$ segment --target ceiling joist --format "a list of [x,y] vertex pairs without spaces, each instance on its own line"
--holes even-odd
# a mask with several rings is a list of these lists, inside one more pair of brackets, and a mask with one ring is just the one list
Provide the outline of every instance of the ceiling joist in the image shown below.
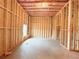
[[56,14],[65,4],[66,2],[67,4],[68,0],[17,0],[22,6],[29,14],[29,15],[36,16],[47,16],[45,15],[49,16],[52,16]]
[[66,0],[56,0],[52,1],[54,0],[48,1],[50,0],[44,1],[45,0],[41,1],[42,0],[36,1],[37,0],[33,1],[29,1],[31,0],[27,1],[28,0],[23,1],[21,1],[21,0],[17,2],[22,3],[36,3],[47,2],[59,2],[63,3],[68,1]]

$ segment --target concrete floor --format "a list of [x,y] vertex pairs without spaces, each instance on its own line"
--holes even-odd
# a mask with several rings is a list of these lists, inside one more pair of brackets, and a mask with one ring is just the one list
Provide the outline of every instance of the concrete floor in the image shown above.
[[71,52],[67,50],[60,46],[60,45],[57,41],[49,39],[37,38],[32,38],[27,40],[18,48],[17,48],[15,52],[14,52],[10,55],[5,57],[4,59],[79,59],[79,53],[75,52]]

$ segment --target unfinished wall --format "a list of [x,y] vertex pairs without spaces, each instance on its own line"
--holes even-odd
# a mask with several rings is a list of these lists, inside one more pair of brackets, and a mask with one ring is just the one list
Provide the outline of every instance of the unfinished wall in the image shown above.
[[50,38],[51,36],[51,17],[43,17],[45,16],[41,17],[40,16],[38,17],[32,17],[30,18],[31,26],[30,24],[31,28],[30,26],[31,31],[31,35],[34,37],[39,37]]
[[70,24],[72,32],[69,34],[71,35],[70,38],[70,49],[73,50],[79,51],[79,31],[78,33],[79,29],[78,30],[79,26],[78,24],[79,24],[78,20],[79,22],[78,16],[79,18],[78,14],[79,10],[78,12],[79,8],[79,0],[70,0],[69,4],[70,2],[70,6],[71,10],[70,8],[71,12],[71,17]]
[[[60,40],[58,41],[64,46],[70,50],[72,50],[79,51],[79,40],[78,36],[79,36],[78,29],[79,27],[78,22],[79,18],[78,20],[78,14],[79,10],[78,12],[79,7],[78,3],[79,5],[79,1],[77,0],[70,0],[57,14],[57,15],[53,17],[53,22],[52,20],[53,28],[54,28],[52,32],[54,32],[52,33],[56,35],[54,36],[58,39],[56,40]],[[52,34],[52,36],[53,36],[53,35]]]
[[59,11],[55,17],[54,16],[52,21],[54,21],[52,23],[54,28],[52,29],[53,33],[52,37],[53,36],[55,35],[55,39],[57,36],[57,40],[59,40],[61,44],[65,45],[65,47],[67,47],[68,39],[68,35],[67,37],[68,33],[68,16],[69,12],[68,14],[69,7],[68,9],[69,5],[68,2],[62,9],[60,12]]
[[23,24],[29,25],[28,24],[28,16],[25,11],[16,0],[0,0],[0,55],[5,54],[6,55],[10,54],[12,50],[24,40],[23,34],[22,29],[23,31]]

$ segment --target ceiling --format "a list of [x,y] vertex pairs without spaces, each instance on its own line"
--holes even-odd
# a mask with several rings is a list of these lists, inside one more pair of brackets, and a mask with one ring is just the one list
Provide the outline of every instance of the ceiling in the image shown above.
[[66,2],[67,4],[68,0],[17,0],[22,6],[29,14],[31,16],[54,16],[65,4]]

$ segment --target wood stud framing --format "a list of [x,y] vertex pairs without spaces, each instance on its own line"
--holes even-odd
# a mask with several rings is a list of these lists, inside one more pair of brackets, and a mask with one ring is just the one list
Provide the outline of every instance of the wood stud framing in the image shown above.
[[[57,34],[56,35],[57,41],[58,39],[60,43],[68,49],[71,50],[79,51],[79,42],[78,38],[79,40],[78,35],[79,37],[78,30],[79,27],[78,22],[79,19],[78,18],[79,13],[78,15],[79,9],[79,4],[78,6],[79,2],[78,0],[70,0],[60,11],[56,14],[57,15],[53,17],[52,21],[53,27],[52,25],[53,29],[53,32],[52,30],[53,34]],[[54,29],[55,29],[55,30],[54,31]],[[54,33],[54,32],[55,32],[56,33]],[[52,36],[53,36],[53,35],[52,34]]]
[[79,1],[77,0],[69,0],[69,2],[67,2],[63,8],[53,17],[47,16],[49,17],[41,16],[28,16],[28,14],[26,12],[20,5],[16,0],[0,0],[0,55],[4,54],[7,55],[11,53],[14,48],[22,42],[24,41],[24,38],[22,36],[23,32],[22,34],[22,30],[23,24],[25,24],[29,26],[28,28],[29,28],[28,32],[31,36],[38,37],[51,38],[52,35],[52,38],[57,40],[65,47],[70,50],[79,51],[79,37],[78,39],[79,35],[79,18],[78,20],[79,16]]
[[[46,38],[51,36],[50,34],[51,31],[52,33],[52,37],[53,39],[57,39],[63,46],[70,50],[72,50],[79,51],[79,37],[78,39],[79,33],[78,34],[79,30],[78,32],[79,28],[79,23],[78,25],[79,21],[78,22],[79,18],[78,20],[79,16],[78,18],[79,14],[79,4],[78,6],[79,2],[78,0],[69,0],[69,2],[67,2],[63,8],[53,17],[51,18],[52,17],[48,17],[49,20],[48,21],[46,19],[46,17],[30,17],[31,21],[30,22],[31,26],[30,24],[31,28],[30,26],[31,31],[30,29],[31,33],[31,35],[37,37],[35,36],[40,36],[41,34],[42,37],[46,37]],[[50,22],[49,23],[53,26],[50,27],[49,25],[50,24],[45,23],[45,21]],[[45,24],[46,24],[46,28],[44,28],[44,24]],[[44,31],[48,29],[49,29],[48,31]],[[50,20],[52,19],[52,23]],[[43,20],[44,22],[44,23],[43,24]],[[50,32],[48,32],[49,30]]]
[[50,38],[51,36],[51,17],[42,17],[44,16],[40,17],[39,16],[33,17],[35,16],[31,17],[30,18],[31,23],[30,21],[31,26],[30,24],[31,28],[30,26],[31,31],[30,29],[31,32],[31,34],[33,37],[37,37]]
[[24,38],[22,37],[23,35],[22,34],[22,30],[23,24],[27,24],[28,26],[28,16],[26,12],[20,5],[16,0],[0,0],[0,55],[4,54],[7,55],[11,53],[14,48],[22,42],[24,41]]

